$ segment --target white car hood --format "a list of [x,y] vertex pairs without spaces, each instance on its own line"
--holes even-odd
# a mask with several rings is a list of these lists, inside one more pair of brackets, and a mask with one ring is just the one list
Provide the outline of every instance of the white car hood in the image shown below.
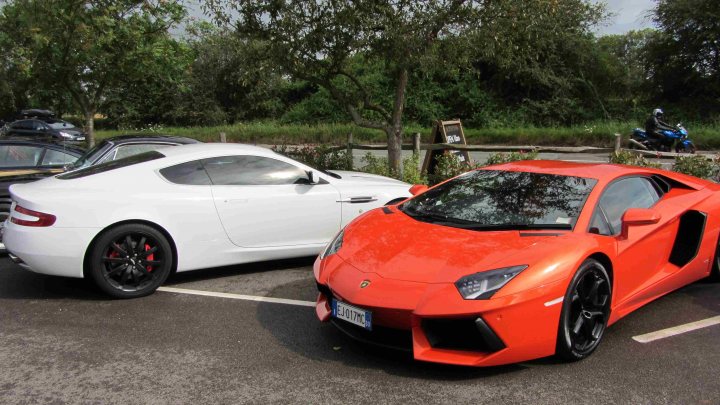
[[336,180],[343,182],[360,182],[364,184],[368,184],[399,185],[408,185],[408,184],[392,178],[368,173],[352,171],[332,170],[327,171],[340,175],[342,178]]

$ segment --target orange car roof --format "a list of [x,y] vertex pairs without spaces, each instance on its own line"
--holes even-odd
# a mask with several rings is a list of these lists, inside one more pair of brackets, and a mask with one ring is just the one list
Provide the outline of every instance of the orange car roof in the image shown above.
[[609,182],[616,178],[627,175],[636,174],[656,174],[661,175],[682,183],[694,189],[701,189],[707,187],[710,182],[690,176],[674,172],[670,172],[665,170],[607,163],[589,163],[571,162],[551,160],[526,160],[488,166],[482,169],[497,169],[513,171],[520,171],[561,175],[572,176],[597,179],[602,182]]

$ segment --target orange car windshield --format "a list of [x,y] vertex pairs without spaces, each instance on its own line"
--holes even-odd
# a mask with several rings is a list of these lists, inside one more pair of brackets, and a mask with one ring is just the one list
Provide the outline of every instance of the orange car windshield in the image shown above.
[[530,229],[561,229],[572,230],[588,196],[597,182],[595,179],[547,174],[509,171],[485,170],[478,170],[467,173],[424,193],[402,205],[400,209],[408,215],[418,220],[444,225],[479,230]]

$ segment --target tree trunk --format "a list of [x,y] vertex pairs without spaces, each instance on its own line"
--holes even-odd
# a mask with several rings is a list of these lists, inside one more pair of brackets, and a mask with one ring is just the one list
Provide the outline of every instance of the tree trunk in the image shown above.
[[387,127],[385,131],[387,136],[388,150],[388,160],[389,168],[392,174],[401,177],[402,175],[402,128]]
[[86,141],[89,149],[95,145],[94,121],[95,111],[84,111],[85,125],[85,131],[87,135]]
[[402,119],[404,109],[405,97],[409,74],[407,69],[401,69],[398,73],[394,102],[393,111],[391,119],[390,127],[386,129],[388,140],[388,162],[391,170],[398,178],[402,178],[402,140],[403,136]]

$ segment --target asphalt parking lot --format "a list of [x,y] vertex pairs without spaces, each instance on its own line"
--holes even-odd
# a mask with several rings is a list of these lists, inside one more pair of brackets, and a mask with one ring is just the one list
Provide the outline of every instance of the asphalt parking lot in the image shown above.
[[328,324],[319,324],[308,302],[316,298],[311,266],[314,258],[252,264],[174,275],[164,291],[136,300],[109,300],[86,281],[45,276],[24,271],[2,257],[0,267],[0,403],[26,404],[45,403],[408,403],[527,403],[720,404],[720,324],[646,343],[634,341],[635,336],[720,315],[720,284],[699,282],[671,294],[635,312],[609,329],[596,353],[585,361],[570,364],[544,359],[498,368],[476,369],[415,362],[405,354],[374,349],[352,341]]

